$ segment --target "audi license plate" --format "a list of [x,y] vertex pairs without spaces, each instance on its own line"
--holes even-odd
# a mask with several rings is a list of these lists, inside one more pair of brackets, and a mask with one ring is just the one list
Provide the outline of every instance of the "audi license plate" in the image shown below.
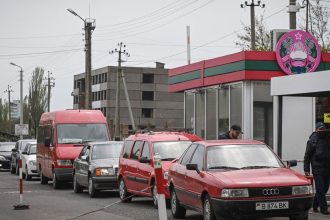
[[288,209],[289,207],[289,202],[287,201],[283,201],[279,202],[264,202],[256,203],[256,210],[271,210],[284,209]]

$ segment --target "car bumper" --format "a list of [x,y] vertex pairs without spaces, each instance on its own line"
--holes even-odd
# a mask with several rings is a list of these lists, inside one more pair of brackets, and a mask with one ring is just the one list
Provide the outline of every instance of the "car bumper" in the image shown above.
[[34,176],[39,176],[39,174],[38,173],[35,165],[28,165],[28,170],[27,171],[29,175]]
[[73,171],[73,168],[55,168],[54,171],[56,175],[57,179],[57,180],[67,182],[71,182],[73,179],[72,175]]
[[[230,217],[230,219],[234,219],[240,217],[266,217],[264,218],[273,217],[286,217],[301,213],[307,211],[311,208],[312,204],[313,196],[309,196],[307,197],[283,198],[278,199],[264,200],[225,200],[213,198],[211,199],[211,203],[217,218],[221,218],[221,216]],[[284,201],[288,201],[289,205],[288,209],[264,210],[256,210],[256,203],[261,202],[261,203],[274,202],[281,202]]]
[[0,161],[0,169],[10,169],[10,161],[8,160],[4,160]]
[[116,176],[113,176],[109,177],[92,177],[95,189],[102,190],[109,190],[118,189],[118,185],[117,178]]

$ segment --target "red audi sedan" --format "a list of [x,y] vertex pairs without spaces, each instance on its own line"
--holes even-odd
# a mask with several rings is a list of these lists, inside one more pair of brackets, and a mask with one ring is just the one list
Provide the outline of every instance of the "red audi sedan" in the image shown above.
[[265,144],[259,141],[243,140],[216,140],[214,141],[201,141],[192,143],[180,158],[170,167],[168,175],[168,188],[171,198],[171,211],[174,218],[184,218],[187,209],[191,209],[202,212],[205,220],[211,220],[268,217],[288,217],[292,220],[308,220],[308,210],[312,207],[313,190],[310,180],[303,175],[289,168],[296,165],[297,161],[290,161],[285,165],[275,153]]

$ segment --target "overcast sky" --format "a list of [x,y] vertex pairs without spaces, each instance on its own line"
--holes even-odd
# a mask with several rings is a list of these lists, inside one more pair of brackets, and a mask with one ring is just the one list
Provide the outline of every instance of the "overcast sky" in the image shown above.
[[[187,64],[186,45],[186,26],[190,25],[191,39],[191,58],[193,62],[222,56],[241,51],[235,45],[237,33],[242,33],[242,23],[250,24],[250,7],[241,9],[240,4],[245,1],[239,0],[99,0],[0,0],[0,77],[0,98],[7,99],[7,93],[3,93],[9,84],[13,91],[11,99],[19,99],[20,90],[19,83],[19,68],[8,64],[12,62],[23,67],[24,73],[24,96],[28,94],[29,83],[33,69],[38,66],[43,67],[46,72],[51,71],[56,84],[52,91],[51,110],[72,108],[73,75],[83,73],[85,68],[83,33],[83,21],[66,10],[71,8],[82,17],[96,19],[96,28],[92,35],[92,69],[113,65],[117,65],[117,56],[109,54],[109,51],[116,48],[117,43],[122,41],[126,46],[130,56],[123,65],[128,66],[134,66],[155,67],[154,61],[164,62],[167,69]],[[263,0],[267,7],[255,9],[257,16],[263,15],[267,29],[289,29],[289,15],[287,11],[288,0]],[[305,9],[301,9],[301,12],[297,15],[298,23],[303,23]],[[330,7],[329,1],[323,0],[325,6]]]

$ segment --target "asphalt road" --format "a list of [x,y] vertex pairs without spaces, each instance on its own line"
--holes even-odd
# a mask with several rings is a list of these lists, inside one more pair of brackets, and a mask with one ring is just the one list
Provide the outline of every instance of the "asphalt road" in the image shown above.
[[[147,198],[133,198],[132,203],[119,203],[118,192],[104,192],[97,198],[91,199],[86,191],[80,194],[75,194],[72,189],[70,184],[65,185],[62,189],[57,190],[53,190],[50,181],[48,185],[41,185],[38,178],[35,178],[31,181],[23,181],[23,196],[24,202],[31,208],[24,210],[14,210],[13,206],[19,204],[19,177],[8,172],[0,171],[0,220],[23,220],[27,219],[40,220],[54,219],[59,220],[67,220],[71,219],[86,220],[96,219],[101,220],[154,220],[158,219],[158,211],[153,207],[151,199]],[[186,220],[202,220],[202,216],[198,213],[191,211],[187,211]],[[329,220],[329,216],[323,216],[319,214],[310,213],[309,220]],[[168,219],[171,220],[173,219],[169,210],[167,210]],[[278,220],[288,218],[271,218]]]

